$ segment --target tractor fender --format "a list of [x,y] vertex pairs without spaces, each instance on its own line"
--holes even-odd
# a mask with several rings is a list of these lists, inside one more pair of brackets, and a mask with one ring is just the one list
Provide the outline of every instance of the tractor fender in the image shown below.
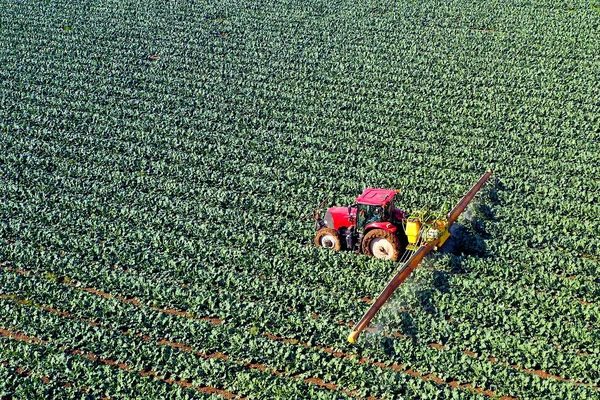
[[378,221],[376,222],[372,222],[365,226],[365,232],[372,229],[382,229],[391,233],[395,233],[397,231],[397,227],[393,224],[389,222],[384,222]]

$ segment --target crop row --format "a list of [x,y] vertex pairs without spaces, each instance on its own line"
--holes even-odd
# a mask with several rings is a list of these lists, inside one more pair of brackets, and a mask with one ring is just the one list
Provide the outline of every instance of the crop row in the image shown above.
[[[165,95],[164,91],[172,93],[176,90],[180,90],[181,80],[185,80],[185,82],[196,86],[201,85],[206,78],[212,74],[214,79],[221,77],[221,74],[228,75],[234,79],[238,77],[230,73],[237,68],[231,64],[227,70],[215,68],[217,63],[224,58],[221,52],[216,51],[207,55],[205,73],[195,80],[190,82],[188,78],[194,71],[198,77],[197,72],[188,65],[187,60],[182,60],[183,65],[175,70],[169,61],[163,61],[155,68],[150,83],[139,83],[149,86],[153,89],[157,88],[163,91],[162,94],[159,90],[158,95]],[[402,84],[407,82],[415,84],[405,77],[426,76],[431,76],[434,80],[429,84],[436,85],[452,86],[455,81],[449,79],[444,81],[434,79],[448,70],[434,70],[440,67],[440,64],[434,65],[422,65],[417,70],[416,68],[410,69],[408,65],[399,62],[393,57],[393,62],[383,67],[379,66],[372,66],[372,68],[378,68],[379,72],[389,72],[392,67],[396,72],[403,71],[390,77],[393,83],[397,87],[402,87]],[[98,68],[98,64],[103,65],[96,55],[92,57],[76,57],[77,62],[64,65],[64,68],[56,70],[53,68],[56,64],[63,65],[61,58],[54,60],[52,58],[28,57],[29,65],[37,66],[39,68],[48,68],[55,76],[61,73],[69,73],[75,75],[82,74],[90,68]],[[552,87],[538,88],[525,88],[517,81],[506,79],[502,79],[503,75],[494,74],[492,78],[489,74],[478,77],[483,82],[476,82],[483,84],[488,83],[485,81],[494,78],[496,85],[490,87],[490,90],[496,90],[501,89],[506,86],[514,91],[520,92],[524,92],[523,95],[531,95],[536,92],[548,95],[551,97],[557,96],[556,91]],[[311,76],[304,71],[286,65],[287,68],[279,70],[279,75],[287,79],[288,84],[292,84],[303,83],[302,78],[314,87],[317,76]],[[501,68],[514,71],[513,65],[517,62],[509,58],[490,55],[479,55],[477,65],[483,68],[489,68],[493,65],[500,65]],[[417,63],[419,62],[418,55],[419,50],[436,52],[440,48],[433,43],[426,43],[431,48],[421,49],[417,48],[408,41],[405,36],[402,41],[398,41],[396,50],[404,50],[405,57],[409,57],[414,58]],[[254,79],[248,81],[248,85],[264,85],[270,81],[267,79],[259,79],[265,74],[259,69],[265,67],[255,60],[249,58],[246,67],[246,75],[253,75]],[[232,46],[230,40],[226,50],[223,46],[224,41],[212,38],[214,46],[221,47],[222,51],[227,51],[239,53],[237,55],[242,56],[242,52],[248,52],[249,50],[247,46]],[[144,56],[133,49],[125,49],[122,45],[108,47],[115,51],[119,51],[131,61],[138,61]],[[331,81],[339,85],[353,78],[346,75],[340,74],[338,76],[332,77],[328,77],[323,83]],[[356,94],[356,89],[342,90],[338,87],[334,87],[330,92],[342,97],[349,95]],[[368,85],[373,85],[375,90],[384,83],[377,79],[370,79],[363,84]],[[68,46],[74,46],[73,51],[77,50],[77,36],[71,34],[71,39]],[[565,84],[564,77],[557,75],[557,82],[554,84],[559,87]],[[306,58],[298,60],[297,66],[304,67],[308,64]],[[118,80],[113,79],[112,81],[106,82],[118,88],[126,85],[120,85]],[[354,65],[347,60],[339,60],[345,63],[345,69],[351,69]],[[72,82],[78,86],[85,85],[85,81],[74,79]],[[591,67],[586,61],[586,59],[579,60],[581,67]],[[178,54],[163,55],[166,59],[171,58],[171,60],[178,58]],[[556,71],[561,70],[561,63],[557,63],[553,66]],[[266,46],[266,43],[254,42],[253,46]],[[116,73],[120,72],[117,64],[112,72]],[[252,49],[255,53],[255,57],[262,58],[256,50]],[[447,63],[449,54],[444,54]],[[31,38],[25,38],[20,41],[31,40]],[[576,92],[572,95],[577,96],[581,92]],[[465,58],[466,62],[474,62],[471,60]],[[149,93],[155,93],[155,90],[150,90]],[[183,93],[190,95],[192,91],[188,91],[188,93]],[[294,54],[287,54],[288,58]],[[103,79],[103,76],[99,76],[98,79]],[[62,85],[69,85],[68,82]],[[43,24],[40,29],[44,29]],[[451,60],[456,62],[461,60]],[[429,67],[433,71],[428,71]],[[387,82],[388,87],[391,82]],[[581,100],[586,100],[583,96]],[[585,85],[587,82],[581,82]],[[454,34],[458,31],[454,30]],[[503,50],[507,50],[506,46]],[[179,80],[173,78],[180,78]],[[376,94],[381,97],[379,93]],[[493,44],[493,42],[487,44]]]
[[[544,331],[539,331],[536,325],[541,323],[540,318],[547,324],[546,329],[552,329],[552,325],[570,324],[572,328],[582,332],[595,328],[600,317],[598,307],[593,304],[589,305],[578,302],[566,297],[553,296],[544,292],[537,292],[535,288],[529,288],[525,285],[506,285],[493,276],[463,276],[459,274],[451,277],[449,289],[451,296],[435,296],[431,301],[440,307],[439,312],[445,313],[447,309],[455,309],[462,300],[470,303],[463,308],[468,309],[478,310],[484,313],[487,307],[490,316],[512,313],[520,311],[527,322],[524,327],[521,323],[517,325],[513,329],[525,329],[544,335]],[[479,299],[474,299],[469,296],[467,301],[459,297],[481,292],[485,287],[486,295]],[[555,338],[559,343],[563,341],[559,333]],[[565,345],[571,341],[564,340]],[[476,317],[483,318],[483,314]],[[585,341],[580,345],[585,346]]]
[[[357,314],[356,307],[351,307],[353,303],[347,300],[340,299],[340,302],[335,298],[320,300],[316,302],[310,299],[313,295],[309,292],[305,293],[308,298],[304,299],[302,293],[298,294],[298,298],[289,296],[281,291],[278,281],[266,282],[260,278],[244,276],[237,276],[231,281],[230,285],[242,287],[242,291],[238,288],[235,290],[244,295],[246,289],[258,297],[246,296],[246,301],[260,300],[265,298],[264,293],[270,293],[280,299],[283,305],[290,307],[296,307],[297,304],[301,305],[305,303],[309,306],[314,303],[317,312],[322,312],[325,310],[336,313],[338,318],[347,319]],[[595,319],[595,307],[583,307],[582,305],[568,304],[572,301],[567,298],[558,298],[555,300],[549,298],[540,299],[538,294],[534,300],[529,300],[536,304],[549,302],[550,306],[539,305],[546,308],[549,312],[553,313],[562,318],[564,305],[569,306],[574,310],[568,313],[573,316],[584,316],[584,320]],[[211,275],[203,276],[203,272],[186,273],[185,268],[181,268],[185,271],[178,275],[179,279],[184,278],[184,282],[194,282],[195,286],[187,288],[171,288],[163,286],[163,291],[171,290],[175,290],[181,295],[186,296],[186,291],[193,295],[206,297],[211,290],[207,285],[212,285],[212,282],[206,279]],[[153,258],[137,259],[131,260],[137,263],[137,268],[148,263],[148,271],[156,271],[152,265],[159,265],[163,263],[162,259]],[[96,241],[87,239],[88,243],[82,242],[67,242],[65,247],[77,248],[81,247],[93,250],[98,248]],[[97,274],[88,275],[96,268],[99,275],[105,275],[105,268],[100,265],[88,267],[87,275],[92,277]],[[61,271],[62,274],[74,277],[78,280],[83,280],[84,278],[80,276],[73,275],[68,268],[66,271]],[[133,264],[117,259],[109,263],[112,265],[122,264],[129,265]],[[64,261],[53,257],[51,262],[62,264],[71,258],[66,257]],[[221,281],[220,287],[227,289],[227,279],[223,278]],[[482,277],[477,280],[494,281],[494,277]],[[496,298],[494,291],[487,290],[491,298]],[[505,301],[514,303],[514,299],[511,299],[504,295]],[[493,289],[494,285],[498,285],[501,283],[491,282],[489,289]],[[136,280],[142,277],[133,275],[131,280]],[[223,295],[214,293],[215,298],[222,298]],[[472,284],[481,286],[482,282],[475,282]],[[471,280],[467,280],[465,285],[471,285]],[[358,297],[359,293],[354,292],[350,294]],[[148,280],[153,280],[154,276],[148,276]],[[39,262],[32,259],[29,263],[33,262],[36,264]],[[519,285],[512,288],[519,291]],[[119,275],[119,279],[129,279]],[[301,285],[299,291],[306,290]],[[224,296],[230,296],[227,290]],[[285,301],[293,301],[292,305]],[[42,266],[48,262],[42,261]],[[346,313],[345,307],[350,307]],[[54,236],[54,232],[47,232]],[[47,255],[52,257],[52,252]],[[112,274],[117,276],[117,271]],[[213,303],[218,300],[208,301]],[[462,279],[459,275],[456,279]],[[191,275],[190,279],[185,277]],[[112,254],[117,254],[113,250]],[[269,285],[273,286],[269,290]],[[96,257],[100,257],[99,253]],[[507,289],[503,287],[502,290]]]
[[[177,245],[177,242],[175,242],[174,245]],[[168,237],[168,233],[166,236]],[[64,233],[64,230],[63,231]],[[67,231],[68,233],[68,230]],[[162,238],[161,237],[161,239],[162,239]]]
[[[366,364],[362,366],[358,365],[358,359],[349,359],[332,356],[328,353],[300,346],[293,346],[284,342],[275,342],[265,337],[246,333],[247,341],[230,329],[222,329],[222,338],[217,336],[210,323],[197,321],[189,323],[197,328],[190,339],[199,342],[202,347],[218,346],[220,350],[227,346],[238,357],[248,354],[255,358],[259,357],[279,355],[274,362],[284,368],[285,374],[291,376],[294,372],[300,378],[309,377],[314,370],[324,377],[334,378],[337,382],[358,386],[360,392],[373,378],[388,383],[386,394],[411,392],[417,389],[441,393],[448,390],[435,384],[395,372],[378,366]],[[193,357],[195,353],[189,353],[188,345],[157,340],[162,356],[153,357],[148,347],[143,346],[150,341],[133,334],[140,323],[144,324],[154,322],[138,319],[129,321],[127,331],[122,328],[125,333],[105,331],[96,323],[88,323],[88,328],[83,329],[83,325],[72,328],[81,330],[78,341],[69,345],[84,351],[100,351],[106,347],[111,348],[110,344],[88,343],[89,341],[108,340],[112,337],[119,338],[123,346],[132,346],[132,351],[141,353],[146,370],[150,369],[159,374],[171,372],[183,380],[200,379],[195,362],[187,361],[185,357]],[[27,314],[36,314],[35,319],[42,326],[38,329],[49,329],[62,312],[55,311],[55,314],[50,315],[33,307]],[[119,352],[111,355],[115,361],[126,363],[134,371],[140,368],[139,362],[134,359],[132,354]],[[284,387],[263,387],[261,388],[278,397],[285,396]],[[165,327],[174,326],[164,319],[177,318],[159,314],[163,320],[159,322]],[[81,325],[71,320],[61,322],[66,329],[72,329],[70,324]],[[52,338],[52,342],[63,343],[63,339],[54,337],[53,330],[47,332]],[[157,337],[162,333],[155,328],[147,335]],[[99,329],[103,331],[102,335],[88,333],[89,329]],[[302,369],[294,371],[293,364],[285,363],[291,359],[297,362],[297,367]],[[223,355],[216,358],[222,361],[232,357]],[[216,376],[222,378],[223,370],[217,369]],[[16,326],[27,329],[26,322]],[[164,354],[165,348],[171,348],[168,355]],[[13,314],[11,321],[14,325],[16,318]],[[86,340],[85,346],[81,342],[81,336]],[[311,391],[311,397],[320,395]],[[254,365],[243,361],[241,365]],[[266,373],[271,369],[263,365]],[[308,367],[308,371],[297,374]],[[7,311],[11,309],[11,305],[7,305]],[[251,397],[258,393],[249,393]],[[273,377],[282,374],[277,372]],[[51,319],[45,323],[46,317]],[[189,370],[193,365],[196,369]],[[259,388],[253,387],[254,392]],[[338,393],[336,399],[342,394]],[[264,378],[259,381],[264,383]],[[220,352],[214,354],[224,354]]]
[[[187,158],[205,151],[207,147],[213,151],[215,155],[219,154],[224,151],[231,162],[224,163],[220,161],[220,167],[241,167],[242,173],[256,162],[263,167],[266,161],[284,171],[287,165],[277,165],[283,161],[272,158],[264,159],[265,150],[264,145],[255,139],[248,143],[247,139],[236,135],[215,143],[215,141],[219,136],[205,132],[210,127],[204,127],[202,136],[205,140],[202,144],[192,140],[189,130],[183,130],[177,138],[157,138],[154,134],[132,135],[125,138],[130,138],[131,142],[126,141],[117,143],[107,137],[83,138],[62,145],[72,146],[80,141],[94,142],[94,147],[101,151],[110,144],[115,152],[117,148],[132,155],[149,154],[147,150],[152,149],[153,161],[152,165],[173,170],[173,166],[169,167],[161,166],[161,159],[167,159],[176,156]],[[310,137],[310,142],[305,141],[309,138],[305,136],[304,139],[297,139],[287,147],[277,146],[278,153],[293,156],[303,152],[305,157],[295,157],[289,160],[297,167],[302,166],[306,172],[297,171],[299,176],[306,174],[311,175],[310,170],[306,170],[307,164],[314,162],[314,154],[315,146],[323,142],[323,146],[327,146],[327,150],[331,152],[333,157],[329,160],[318,160],[323,163],[321,167],[317,164],[311,165],[311,170],[317,168],[322,170],[326,165],[335,163],[335,147],[325,144],[325,138]],[[579,181],[583,184],[590,185],[594,182],[585,182],[582,178],[591,178],[594,170],[589,167],[591,161],[598,158],[589,147],[577,148],[578,144],[574,143],[573,154],[577,153],[577,157],[589,160],[580,164],[565,164],[557,167],[561,173],[557,174],[557,169],[548,170],[548,178],[559,183],[564,176],[573,176],[570,180]],[[556,157],[556,149],[549,143],[543,146],[538,143],[532,143],[526,146],[539,153],[534,161],[540,164],[542,170],[546,169],[547,161],[550,161]],[[407,154],[417,155],[424,154],[431,150],[430,145],[411,141],[409,138],[403,145]],[[403,175],[398,164],[383,160],[385,166],[381,167],[397,172],[394,176],[394,181]],[[232,145],[243,145],[245,140],[245,146],[249,151],[243,154],[227,153],[227,148]],[[474,139],[470,137],[464,137],[457,132],[452,132],[451,134],[455,141],[464,142],[478,140],[483,147],[486,143],[481,139]],[[524,143],[509,141],[504,144],[507,151],[515,151]],[[47,130],[44,136],[46,141],[57,134]],[[531,165],[533,160],[525,159],[518,162],[523,165]],[[179,175],[183,171],[189,172],[191,167],[198,170],[198,166],[191,165],[187,168],[179,170]],[[499,172],[503,172],[503,168],[507,168],[505,172],[510,172],[509,166],[498,165]],[[129,162],[129,158],[122,158],[120,162],[116,157],[112,157],[117,163]],[[214,159],[201,159],[205,163],[212,164],[218,161]],[[417,193],[411,194],[412,188],[407,187],[409,197],[414,197]],[[99,157],[102,153],[98,155],[90,154],[89,157],[93,160]],[[78,137],[82,133],[73,133],[72,140]],[[271,129],[265,129],[263,135],[268,136]],[[36,123],[34,119],[43,117],[34,115],[32,123]],[[533,176],[527,176],[527,180],[537,179]],[[350,172],[340,171],[343,177]],[[444,165],[438,165],[436,169],[444,169]],[[58,153],[68,151],[68,147]],[[182,155],[181,148],[187,150]],[[61,136],[59,140],[64,141],[65,137]],[[481,151],[486,153],[485,146]],[[450,124],[444,122],[443,127]],[[307,151],[309,146],[313,152]],[[55,120],[60,115],[54,115]],[[328,140],[331,140],[331,135],[328,135]],[[359,171],[353,171],[355,176]],[[66,112],[59,109],[59,113]],[[149,144],[147,139],[153,140]],[[458,153],[463,151],[457,148]],[[81,147],[76,151],[81,152]],[[377,148],[370,151],[378,151]],[[174,151],[168,149],[180,149]],[[36,136],[41,137],[38,132]],[[244,180],[239,181],[243,184]],[[106,156],[103,161],[106,162]]]
[[[425,344],[413,347],[410,340],[395,340],[391,343],[395,346],[401,345],[402,349],[390,354],[389,349],[385,351],[378,347],[381,339],[390,346],[389,339],[381,338],[372,338],[365,343],[372,343],[374,348],[365,348],[361,346],[363,350],[358,350],[370,355],[376,360],[387,360],[391,359],[401,363],[406,363],[425,371],[430,371],[443,378],[454,377],[463,382],[468,381],[468,377],[464,375],[464,371],[456,366],[456,357],[463,358],[462,362],[468,362],[473,370],[482,372],[492,366],[494,374],[483,373],[486,377],[482,381],[474,382],[475,386],[480,386],[491,379],[492,388],[505,387],[510,387],[513,394],[519,385],[524,385],[523,381],[515,386],[510,386],[509,382],[516,382],[523,373],[510,368],[494,365],[487,361],[480,367],[481,361],[474,360],[459,350],[442,351],[432,348]],[[347,334],[347,328],[337,329],[337,323],[316,320],[309,316],[303,318],[300,314],[295,319],[301,318],[304,324],[309,325],[307,330],[318,331],[321,339],[316,343],[329,343],[336,341],[329,336]],[[265,329],[269,332],[280,334],[277,330],[281,325],[283,321],[280,316],[278,323],[271,324],[266,321],[254,324],[258,331]],[[556,383],[540,382],[541,386],[546,388],[540,390],[557,390],[552,388],[548,389],[547,384],[553,387]],[[496,373],[503,377],[497,383],[494,377]],[[106,311],[95,311],[95,315],[106,315]],[[349,347],[347,351],[351,352],[356,351],[355,347]],[[247,332],[250,328],[246,326],[242,331]],[[183,339],[189,341],[191,337],[187,336]],[[306,332],[300,336],[308,337]],[[431,365],[431,360],[437,361]],[[72,298],[71,294],[65,298]],[[480,368],[485,365],[485,370]],[[264,317],[259,316],[257,320]]]
[[[290,319],[295,314],[307,315],[311,312],[316,312],[333,321],[348,320],[361,313],[365,306],[357,299],[340,298],[321,291],[312,292],[305,300],[300,289],[296,296],[289,297],[278,292],[276,287],[270,295],[280,300],[276,303],[266,304],[263,299],[270,297],[265,295],[268,286],[257,278],[255,288],[258,295],[253,298],[237,293],[230,288],[223,293],[216,292],[197,284],[192,287],[182,287],[165,284],[150,277],[143,282],[137,275],[125,275],[117,269],[107,271],[98,265],[92,264],[87,267],[86,276],[71,275],[69,270],[52,270],[60,275],[65,275],[72,279],[101,288],[110,292],[114,291],[138,298],[150,304],[160,304],[181,309],[192,310],[199,315],[217,316],[241,324],[252,322],[255,314],[261,319],[264,315],[290,315]],[[513,308],[516,301],[527,300],[536,304],[550,300],[534,294],[516,293],[522,297],[506,296],[504,286],[497,290],[489,291],[490,299],[487,303],[480,301],[471,305],[455,301],[442,301],[439,306],[441,315],[453,315],[477,324],[482,315],[473,314],[473,310],[480,310],[479,313],[487,313],[489,322],[487,326],[494,327],[500,317],[512,322],[509,332],[519,332],[533,338],[539,335],[546,335],[542,328],[549,329],[557,337],[553,340],[560,345],[570,347],[574,343],[582,349],[578,339],[585,335],[593,339],[593,333],[575,326],[560,324],[565,316],[557,314],[555,327],[548,325],[539,326],[540,318],[524,313],[506,316],[504,310]],[[468,279],[462,289],[467,293],[474,289]],[[232,286],[246,283],[244,279],[232,280]],[[221,279],[219,286],[227,289],[226,281]],[[583,307],[584,312],[589,308],[579,304],[575,311]],[[571,301],[556,304],[573,305]],[[529,324],[524,325],[520,319],[524,318]],[[48,261],[58,265],[56,260]],[[502,313],[496,312],[500,306]],[[296,308],[292,313],[288,308]],[[247,284],[252,287],[251,280]]]
[[[556,216],[556,213],[549,213],[542,214],[538,211],[534,211],[528,210],[529,214],[537,219],[556,219],[554,223],[563,225],[571,235],[565,235],[562,241],[569,240],[576,240],[577,244],[577,248],[583,249],[594,248],[595,242],[587,240],[576,239],[577,234],[584,233],[594,229],[589,223],[582,223],[579,218],[573,217],[567,219]],[[522,236],[525,243],[534,243],[547,242],[548,239],[546,234],[541,227],[538,229],[531,219],[525,219],[526,224],[521,227],[517,225],[513,225],[513,235]],[[583,209],[580,211],[592,215],[597,213],[597,206],[588,210]],[[520,209],[513,207],[507,211],[512,213],[521,212]],[[248,198],[240,198],[239,202],[243,204],[248,203]],[[278,212],[279,208],[275,206],[273,211],[271,212]],[[518,228],[524,232],[523,236],[519,234]],[[255,208],[259,205],[254,203],[251,206]],[[141,182],[147,182],[147,179],[143,178]],[[118,181],[123,181],[122,177],[119,177]],[[512,236],[511,241],[516,240]],[[297,214],[302,214],[299,210]]]
[[53,382],[46,378],[28,372],[21,367],[12,366],[6,361],[0,363],[0,397],[5,398],[50,398],[73,399],[90,399],[94,397],[74,388],[71,385]]
[[[547,236],[543,234],[542,233],[538,234],[536,232],[535,236],[536,238],[539,237],[544,238]],[[527,229],[528,233],[529,234],[525,237],[530,236],[534,236],[530,234],[532,234],[531,229],[523,228],[526,229]]]
[[[590,340],[591,332],[586,330],[569,330],[569,324],[564,324],[568,327],[562,330],[553,326],[548,327],[566,336],[565,332],[571,333],[573,342],[560,341],[554,338],[554,332],[545,332],[545,325],[536,321],[530,323],[536,324],[538,332],[532,335],[530,329],[523,329],[523,324],[527,325],[530,321],[519,309],[511,310],[471,301],[468,296],[458,294],[458,301],[452,296],[427,289],[414,290],[415,287],[426,287],[426,281],[431,279],[431,272],[418,270],[413,280],[399,290],[398,296],[392,304],[384,309],[375,321],[376,326],[381,330],[396,334],[400,333],[414,340],[424,343],[435,343],[452,348],[461,349],[485,360],[492,358],[522,368],[535,370],[540,369],[547,373],[597,385],[600,380],[595,367],[598,362],[598,354],[595,348],[589,346],[590,353],[578,349],[582,345],[574,334],[579,333],[583,344],[585,339]],[[417,298],[409,303],[399,303],[399,298]]]
[[283,398],[300,398],[308,396],[315,398],[343,397],[341,393],[327,394],[328,390],[297,380],[284,379],[259,369],[249,369],[242,365],[218,357],[203,358],[170,346],[149,342],[135,336],[124,334],[118,331],[105,329],[82,321],[66,319],[57,314],[33,307],[22,306],[2,300],[5,313],[2,319],[2,325],[11,324],[10,329],[19,331],[27,335],[44,338],[55,348],[63,347],[69,350],[93,355],[100,359],[112,360],[116,364],[125,363],[127,372],[142,373],[149,370],[159,377],[174,377],[178,381],[186,381],[199,388],[210,386],[219,387],[252,397],[271,394]]
[[502,281],[504,285],[527,287],[555,296],[570,298],[574,301],[584,301],[588,303],[600,303],[600,286],[594,276],[594,265],[588,263],[591,270],[586,270],[586,263],[573,263],[574,256],[554,256],[547,261],[543,261],[537,266],[526,259],[533,258],[533,254],[529,254],[529,257],[517,258],[504,257],[496,259],[487,258],[483,259],[472,259],[465,263],[464,268],[471,272],[472,279],[489,276]]
[[[100,296],[84,291],[38,279],[30,275],[25,279],[20,275],[15,275],[16,282],[5,281],[5,288],[26,298],[26,302],[32,305],[40,301],[66,309],[83,320],[98,320],[98,315],[102,315],[101,324],[131,333],[137,331],[139,335],[153,337],[160,343],[165,335],[169,340],[183,342],[180,347],[191,345],[205,353],[224,352],[234,357],[242,357],[246,363],[266,363],[288,374],[316,374],[319,378],[333,379],[344,387],[355,387],[364,388],[370,378],[366,378],[363,384],[357,383],[357,368],[363,373],[380,373],[381,366],[368,364],[361,367],[357,366],[357,354],[351,354],[341,358],[330,349],[320,350],[311,347],[297,346],[298,341],[276,342],[255,332],[248,334],[248,329],[236,330],[231,327],[211,326],[209,322],[192,318],[188,315],[183,318],[174,313],[140,307],[136,302],[132,303]],[[64,292],[56,300],[57,293]],[[139,315],[132,319],[133,312]],[[384,371],[388,375],[396,372]],[[64,312],[54,311],[62,315]]]
[[[52,382],[74,382],[86,388],[86,394],[90,393],[94,397],[105,398],[106,396],[118,398],[130,398],[147,395],[151,393],[157,396],[166,396],[185,399],[198,398],[208,398],[200,393],[191,393],[178,385],[173,386],[162,381],[151,381],[138,374],[132,374],[121,368],[115,368],[107,363],[99,363],[80,354],[71,354],[63,349],[48,345],[41,339],[15,332],[9,333],[12,338],[8,338],[4,333],[11,332],[4,330],[0,340],[0,346],[2,350],[2,359],[11,366],[20,365],[38,375],[46,376]],[[62,392],[73,397],[68,387]],[[105,382],[109,382],[108,386]]]
[[[80,7],[70,0],[51,3],[1,1],[0,138],[4,150],[0,168],[0,259],[15,268],[0,271],[0,326],[38,338],[38,343],[2,338],[2,364],[32,371],[22,382],[46,375],[57,388],[65,381],[92,388],[92,395],[122,397],[207,397],[196,389],[213,384],[241,395],[254,392],[263,397],[355,396],[474,398],[496,395],[524,398],[598,398],[598,259],[600,252],[598,163],[600,159],[597,69],[597,6],[584,1],[550,5],[540,0],[466,3],[431,0],[414,3],[250,0],[207,4],[151,1],[141,6],[106,0]],[[350,321],[358,318],[382,286],[397,266],[350,253],[334,253],[312,248],[313,223],[299,219],[329,194],[327,205],[348,204],[366,186],[401,188],[400,208],[447,208],[457,201],[480,171],[492,167],[498,177],[489,193],[480,193],[488,213],[471,207],[460,221],[468,232],[452,256],[429,257],[373,322],[377,329],[365,333],[358,344],[345,343]]]

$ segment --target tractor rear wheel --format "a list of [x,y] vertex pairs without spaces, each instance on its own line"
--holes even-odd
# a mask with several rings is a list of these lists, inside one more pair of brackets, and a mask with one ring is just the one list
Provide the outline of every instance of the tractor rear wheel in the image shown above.
[[314,242],[317,247],[330,248],[339,251],[341,248],[341,241],[340,236],[336,230],[331,228],[325,228],[318,230],[315,236]]
[[400,240],[395,234],[382,229],[373,229],[366,234],[362,241],[362,252],[370,256],[377,258],[396,261],[399,259],[402,247]]

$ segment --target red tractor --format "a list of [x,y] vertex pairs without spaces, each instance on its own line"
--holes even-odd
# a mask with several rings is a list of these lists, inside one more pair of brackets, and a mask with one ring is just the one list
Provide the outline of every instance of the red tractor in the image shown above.
[[394,201],[397,192],[393,190],[367,188],[356,200],[356,204],[348,207],[330,207],[322,219],[318,210],[315,216],[316,228],[315,245],[340,251],[344,247],[349,250],[355,250],[374,257],[397,261],[402,255],[401,266],[358,323],[353,325],[353,329],[348,338],[349,342],[355,342],[360,334],[368,325],[371,320],[400,284],[405,281],[428,253],[442,246],[450,236],[450,228],[491,175],[492,171],[488,169],[449,213],[445,216],[430,214],[426,211],[418,211],[408,215],[402,210],[395,208]]
[[364,254],[380,258],[396,261],[404,251],[409,243],[405,230],[407,215],[404,211],[395,207],[394,201],[397,191],[385,189],[366,188],[356,200],[356,204],[346,207],[330,207],[322,219],[317,211],[316,218],[316,226],[317,232],[314,240],[316,246],[338,250],[342,249],[353,250],[357,249]]

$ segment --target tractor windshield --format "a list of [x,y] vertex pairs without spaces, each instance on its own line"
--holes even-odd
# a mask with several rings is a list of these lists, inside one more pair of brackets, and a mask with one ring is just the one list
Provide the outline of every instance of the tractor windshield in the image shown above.
[[384,220],[385,207],[372,205],[359,204],[358,207],[357,224],[359,229],[364,229],[364,227],[370,223]]

